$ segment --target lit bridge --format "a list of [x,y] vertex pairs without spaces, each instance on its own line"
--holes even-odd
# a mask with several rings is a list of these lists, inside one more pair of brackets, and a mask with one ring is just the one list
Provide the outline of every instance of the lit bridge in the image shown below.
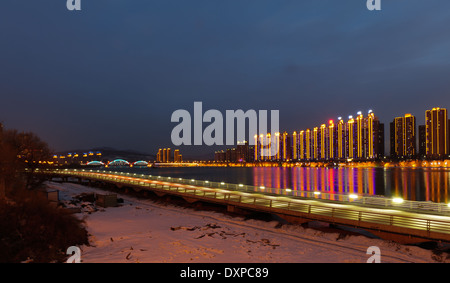
[[150,163],[142,160],[131,163],[129,161],[122,159],[116,159],[107,163],[106,163],[99,161],[92,161],[85,164],[88,166],[113,166],[131,166],[129,167],[138,166],[149,166]]
[[122,159],[116,159],[106,163],[99,161],[93,161],[86,163],[86,166],[91,166],[120,167],[134,167],[138,166],[147,167],[153,167],[151,166],[158,167],[190,167],[199,166],[199,164],[194,162],[187,162],[179,163],[173,162],[161,163],[163,162],[158,163],[154,163],[152,164],[147,161],[142,160],[138,161],[132,163],[126,160]]
[[328,195],[323,193],[276,189],[218,182],[201,181],[197,180],[105,171],[95,170],[65,170],[56,170],[38,171],[50,179],[57,178],[67,181],[75,179],[79,181],[88,180],[90,184],[97,183],[112,184],[125,191],[131,189],[138,191],[150,191],[159,196],[171,195],[181,197],[190,203],[199,202],[213,203],[226,206],[228,211],[238,213],[253,211],[268,213],[276,215],[292,223],[306,223],[312,221],[322,221],[332,224],[360,228],[368,231],[382,238],[404,243],[411,243],[429,241],[439,241],[450,242],[450,208],[445,204],[435,204],[427,207],[427,202],[398,202],[386,198],[366,197],[351,195]]

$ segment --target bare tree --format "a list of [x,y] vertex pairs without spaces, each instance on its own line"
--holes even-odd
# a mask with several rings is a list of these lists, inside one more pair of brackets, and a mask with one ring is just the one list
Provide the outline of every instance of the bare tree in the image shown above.
[[[25,174],[26,178],[26,187],[30,189],[36,186],[35,170],[40,166],[39,161],[49,160],[50,152],[48,145],[32,132],[19,132],[16,130],[7,130],[2,132],[0,142],[0,174],[7,183],[16,179],[18,175]],[[26,167],[28,170],[24,171]]]

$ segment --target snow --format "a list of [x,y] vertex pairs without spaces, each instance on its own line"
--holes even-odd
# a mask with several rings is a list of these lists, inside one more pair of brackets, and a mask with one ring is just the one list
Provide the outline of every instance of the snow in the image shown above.
[[281,225],[276,221],[267,221],[234,217],[218,212],[197,210],[159,203],[126,195],[117,195],[125,201],[117,207],[100,208],[89,202],[74,202],[74,198],[83,193],[106,193],[102,190],[77,184],[48,182],[47,187],[60,190],[60,200],[68,206],[81,208],[81,212],[76,215],[84,219],[90,236],[90,246],[81,246],[81,261],[85,263],[112,263],[135,262],[158,263],[365,263],[371,255],[366,254],[368,247],[377,246],[381,252],[381,262],[397,263],[410,262],[421,263],[447,261],[445,256],[438,257],[431,251],[415,246],[402,245],[394,242],[357,235],[346,235],[293,225]]

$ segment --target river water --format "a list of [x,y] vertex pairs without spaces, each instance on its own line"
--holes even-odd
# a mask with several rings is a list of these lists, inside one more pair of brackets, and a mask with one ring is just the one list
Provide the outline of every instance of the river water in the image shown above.
[[450,180],[450,169],[422,168],[351,168],[347,167],[331,168],[287,167],[195,167],[140,168],[119,167],[107,169],[113,171],[120,171],[154,175],[155,176],[167,176],[180,178],[202,180],[259,186],[268,188],[300,190],[305,191],[317,191],[340,194],[355,193],[361,195],[379,195],[389,197],[401,197],[408,200],[423,201],[429,201],[447,203],[449,199],[448,191]]

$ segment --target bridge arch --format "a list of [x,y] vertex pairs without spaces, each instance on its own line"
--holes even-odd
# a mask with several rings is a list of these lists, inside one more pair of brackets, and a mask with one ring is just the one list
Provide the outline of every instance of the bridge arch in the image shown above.
[[118,159],[114,160],[108,163],[109,166],[129,166],[130,164],[129,162],[123,159]]
[[90,166],[103,166],[106,164],[100,161],[92,161],[90,162],[89,162],[85,165]]
[[141,161],[137,161],[133,163],[133,166],[147,166],[150,164],[146,161],[140,160]]

